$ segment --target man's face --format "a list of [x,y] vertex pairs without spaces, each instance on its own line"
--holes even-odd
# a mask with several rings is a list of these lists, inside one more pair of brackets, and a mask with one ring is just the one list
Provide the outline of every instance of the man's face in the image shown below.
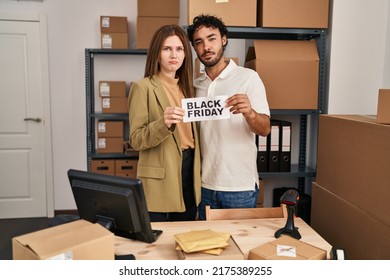
[[203,64],[207,67],[211,67],[217,64],[220,60],[223,55],[223,47],[226,43],[226,36],[222,37],[218,29],[210,28],[203,26],[196,30],[193,36],[193,41],[194,41],[193,45],[198,57]]

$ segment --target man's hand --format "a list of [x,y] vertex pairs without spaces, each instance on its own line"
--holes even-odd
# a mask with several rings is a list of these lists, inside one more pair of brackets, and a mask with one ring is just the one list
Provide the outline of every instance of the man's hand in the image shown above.
[[250,102],[246,94],[241,94],[239,93],[232,96],[226,100],[226,105],[227,107],[231,107],[230,109],[230,113],[237,114],[241,113],[246,117],[250,116],[253,113],[255,113],[252,109]]
[[226,101],[226,106],[230,108],[230,113],[237,114],[242,113],[248,125],[250,130],[256,134],[263,136],[267,136],[270,132],[270,121],[269,116],[255,112],[252,108],[249,100],[246,94],[237,93],[230,97]]

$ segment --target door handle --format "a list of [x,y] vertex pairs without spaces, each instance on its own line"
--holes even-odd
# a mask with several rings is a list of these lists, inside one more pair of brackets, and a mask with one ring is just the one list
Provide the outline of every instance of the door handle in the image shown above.
[[33,121],[39,123],[42,121],[41,118],[24,118],[24,121]]

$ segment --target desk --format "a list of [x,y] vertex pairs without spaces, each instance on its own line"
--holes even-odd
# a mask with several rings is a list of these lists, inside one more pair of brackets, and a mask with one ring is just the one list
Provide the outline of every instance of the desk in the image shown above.
[[[118,255],[129,254],[133,254],[137,260],[173,260],[178,258],[175,248],[174,234],[186,232],[193,230],[210,229],[223,232],[229,232],[236,242],[238,246],[244,254],[244,258],[247,259],[249,250],[270,241],[275,240],[274,234],[276,230],[285,226],[286,222],[285,218],[271,219],[256,219],[234,220],[198,221],[174,222],[156,222],[152,223],[152,229],[164,230],[156,242],[150,244],[119,237],[115,237],[115,253]],[[294,218],[295,226],[299,228],[299,231],[302,237],[300,240],[323,249],[327,251],[328,258],[332,246],[325,240],[300,218]]]

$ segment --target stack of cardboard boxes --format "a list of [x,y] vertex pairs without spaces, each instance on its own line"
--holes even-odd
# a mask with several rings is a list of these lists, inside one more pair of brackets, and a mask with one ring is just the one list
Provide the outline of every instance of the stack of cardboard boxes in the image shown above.
[[[96,125],[97,145],[96,149],[98,154],[123,154],[125,146],[125,122],[118,120],[106,120],[102,119],[98,120]],[[99,81],[99,95],[101,98],[101,109],[103,114],[128,114],[127,101],[127,89],[125,81]],[[137,160],[125,159],[96,159],[91,161],[91,171],[104,174],[113,175],[124,176],[132,178],[136,178]]]
[[[127,108],[126,81],[99,81],[99,96],[101,97],[102,113],[127,113],[128,109]],[[99,121],[97,129],[98,140],[97,151],[99,153],[124,153],[124,126],[123,121]]]
[[179,24],[180,8],[180,0],[138,0],[137,33],[137,49],[148,49],[150,44],[151,39],[155,31],[160,27],[164,25],[173,24]]
[[128,24],[127,17],[113,16],[101,16],[100,19],[101,44],[101,48],[110,49],[127,49],[129,44],[128,45],[129,40],[128,31]]
[[[390,209],[389,205],[390,189],[390,147],[389,143],[390,135],[390,126],[377,122],[376,116],[348,115],[321,115],[319,125],[317,172],[316,182],[312,185],[312,209],[311,226],[330,243],[334,246],[345,250],[347,259],[390,259],[390,254]],[[390,103],[387,103],[387,112],[389,112]]]
[[227,26],[252,27],[297,28],[311,28],[324,29],[328,28],[329,0],[264,0],[260,1],[256,0],[231,0],[227,1],[205,0],[188,0],[188,24],[191,24],[194,17],[200,14],[205,13],[216,16],[221,18]]

